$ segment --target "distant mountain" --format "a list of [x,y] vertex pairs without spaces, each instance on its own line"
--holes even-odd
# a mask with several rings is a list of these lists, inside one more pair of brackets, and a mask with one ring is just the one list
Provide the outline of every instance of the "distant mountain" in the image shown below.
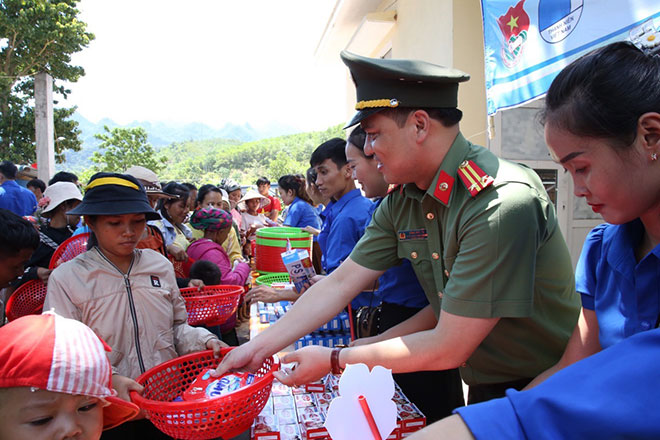
[[56,168],[74,171],[81,171],[93,165],[90,159],[100,142],[93,136],[104,132],[104,125],[110,128],[121,127],[129,128],[142,127],[147,133],[149,142],[157,151],[176,142],[182,142],[212,139],[220,139],[237,140],[241,142],[248,142],[273,137],[297,133],[299,130],[283,124],[272,123],[258,129],[247,123],[240,125],[228,123],[218,130],[201,123],[173,123],[157,121],[135,121],[125,125],[119,124],[108,118],[104,118],[95,123],[76,112],[72,117],[79,125],[83,147],[80,152],[65,152],[66,162]]

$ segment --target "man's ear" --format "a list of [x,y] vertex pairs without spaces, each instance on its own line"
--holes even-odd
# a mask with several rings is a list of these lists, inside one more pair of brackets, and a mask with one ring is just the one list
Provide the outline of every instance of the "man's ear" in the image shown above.
[[660,113],[654,112],[648,112],[639,117],[638,124],[638,136],[640,136],[643,141],[644,147],[648,152],[650,154],[660,155]]
[[431,119],[426,111],[421,109],[413,112],[409,119],[409,123],[413,124],[415,139],[417,143],[421,143],[425,140],[429,133],[430,127]]
[[350,164],[346,163],[342,168],[342,173],[345,179],[349,179],[353,180],[352,175],[352,171],[350,167]]

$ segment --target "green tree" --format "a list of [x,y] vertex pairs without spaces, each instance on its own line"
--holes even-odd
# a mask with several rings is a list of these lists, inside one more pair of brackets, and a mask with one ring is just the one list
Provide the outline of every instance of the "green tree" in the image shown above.
[[[77,0],[0,0],[0,157],[20,163],[31,162],[36,158],[33,100],[34,96],[34,75],[43,70],[54,78],[54,96],[66,99],[70,92],[60,81],[76,82],[84,73],[83,67],[70,65],[71,55],[82,50],[95,36],[85,31],[87,25],[78,19]],[[81,149],[80,133],[77,122],[69,119],[76,108],[54,108],[55,145],[56,159],[61,162],[66,149],[77,151]],[[60,102],[54,98],[56,105]]]
[[95,134],[94,137],[100,141],[99,150],[106,150],[102,153],[96,151],[90,160],[96,164],[95,171],[119,172],[123,172],[128,168],[135,165],[139,165],[148,168],[158,174],[163,168],[167,159],[163,157],[158,158],[153,148],[147,141],[147,133],[142,127],[130,128],[114,128],[111,130],[106,126],[104,126],[105,133],[101,134]]

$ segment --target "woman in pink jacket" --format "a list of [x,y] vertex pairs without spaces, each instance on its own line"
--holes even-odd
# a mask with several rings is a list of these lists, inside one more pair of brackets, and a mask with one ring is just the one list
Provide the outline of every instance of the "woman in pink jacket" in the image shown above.
[[214,208],[203,208],[195,211],[192,216],[190,223],[193,228],[204,231],[204,238],[195,241],[188,247],[187,252],[190,257],[195,260],[207,260],[213,262],[220,268],[222,276],[222,284],[237,285],[243,286],[248,278],[251,269],[247,263],[238,261],[232,266],[229,258],[225,250],[221,245],[227,237],[231,230],[232,226],[232,216],[225,211]]

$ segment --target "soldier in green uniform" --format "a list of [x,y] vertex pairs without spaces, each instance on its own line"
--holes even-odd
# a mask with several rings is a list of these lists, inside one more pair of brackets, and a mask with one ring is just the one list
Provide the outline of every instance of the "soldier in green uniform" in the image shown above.
[[465,73],[420,61],[367,58],[344,52],[341,57],[350,70],[357,90],[357,113],[348,126],[360,123],[367,133],[365,154],[373,154],[387,182],[401,185],[386,197],[374,214],[374,218],[348,259],[333,273],[310,288],[283,318],[245,345],[231,352],[218,368],[218,373],[240,367],[257,368],[264,357],[276,352],[328,320],[387,269],[405,259],[410,260],[431,304],[408,320],[378,336],[346,348],[306,347],[286,356],[282,361],[298,363],[292,373],[277,372],[278,379],[287,384],[300,384],[315,380],[330,370],[339,371],[347,364],[382,365],[397,372],[459,368],[463,379],[470,387],[469,404],[502,396],[507,388],[521,388],[560,358],[578,317],[580,302],[574,287],[574,277],[569,253],[559,227],[553,205],[534,170],[498,158],[489,151],[466,140],[458,129],[462,114],[457,108],[458,83],[469,79]]

